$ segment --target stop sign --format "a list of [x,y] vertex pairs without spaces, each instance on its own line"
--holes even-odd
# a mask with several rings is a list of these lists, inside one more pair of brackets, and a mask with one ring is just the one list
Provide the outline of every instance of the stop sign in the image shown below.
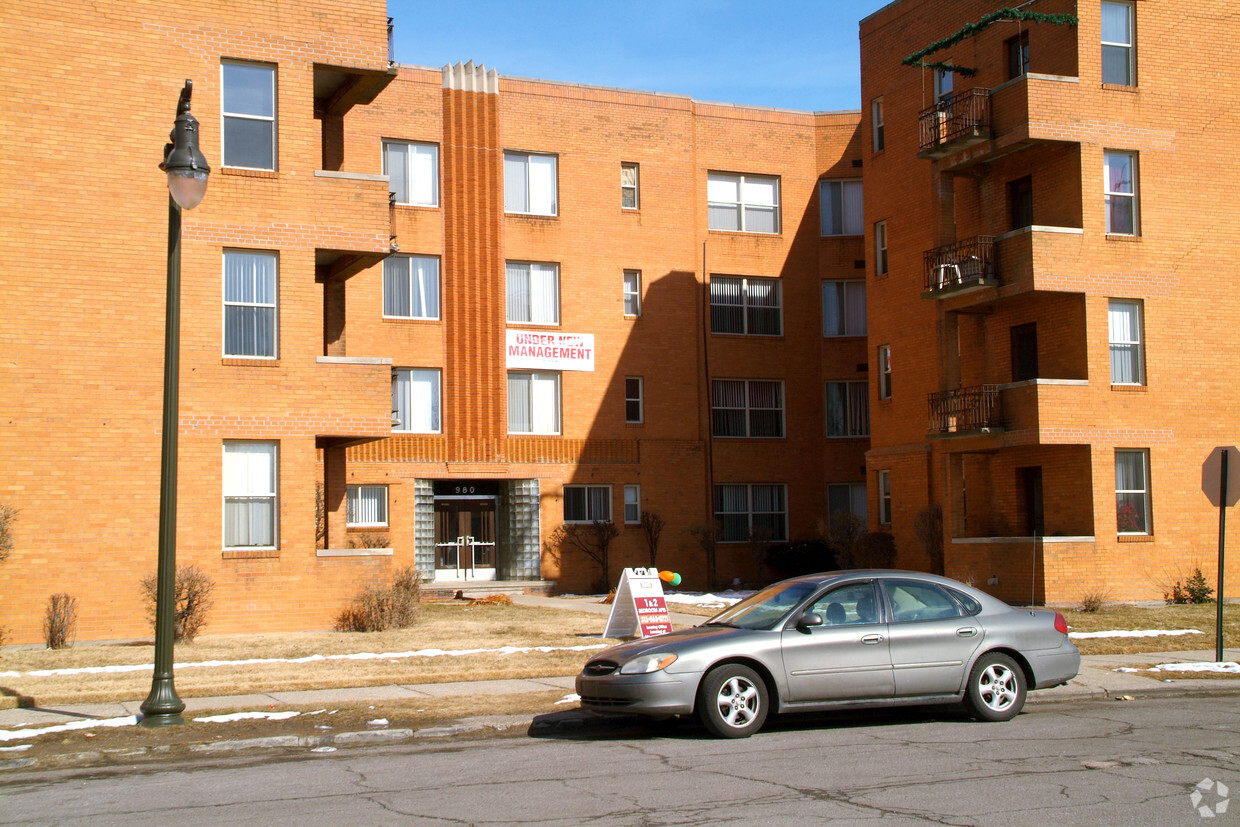
[[[1235,446],[1215,448],[1202,465],[1202,489],[1214,507],[1233,506],[1240,500],[1240,453]],[[1228,453],[1227,490],[1226,503],[1222,502],[1222,465],[1224,453]]]

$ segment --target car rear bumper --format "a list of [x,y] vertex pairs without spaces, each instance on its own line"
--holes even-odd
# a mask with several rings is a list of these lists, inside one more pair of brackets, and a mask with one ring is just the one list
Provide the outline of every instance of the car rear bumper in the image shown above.
[[692,713],[698,681],[696,674],[672,675],[665,673],[654,673],[647,675],[590,677],[580,674],[576,680],[576,690],[583,708],[603,714],[623,714],[646,715],[657,717]]
[[1069,641],[1065,641],[1061,648],[1030,653],[1029,658],[1036,682],[1032,689],[1041,689],[1061,685],[1077,675],[1080,668],[1081,658],[1079,650]]

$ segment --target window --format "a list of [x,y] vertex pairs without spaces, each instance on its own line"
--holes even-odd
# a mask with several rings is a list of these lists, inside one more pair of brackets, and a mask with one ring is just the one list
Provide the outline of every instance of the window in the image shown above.
[[1121,534],[1151,534],[1148,474],[1148,452],[1144,450],[1117,450],[1115,455],[1117,530]]
[[643,377],[625,377],[625,409],[626,423],[639,424],[644,421],[643,400]]
[[623,275],[624,316],[641,317],[641,272],[637,270],[624,270]]
[[275,548],[277,543],[277,444],[273,442],[224,442],[223,450],[224,548]]
[[1007,79],[1011,80],[1027,74],[1029,70],[1029,32],[1026,30],[1021,32],[1018,36],[1010,38],[1005,42],[1005,48],[1007,59]]
[[565,485],[563,489],[564,515],[564,523],[574,523],[611,522],[611,486]]
[[823,281],[822,289],[823,337],[845,336],[864,336],[867,332],[866,309],[866,288],[864,280],[854,281]]
[[878,348],[879,399],[891,399],[892,391],[891,358],[891,349],[889,345],[883,345]]
[[557,193],[557,156],[504,151],[505,211],[509,213],[520,213],[536,215],[554,216],[558,214]]
[[827,418],[827,436],[832,437],[861,437],[869,435],[868,387],[865,381],[835,381],[826,383]]
[[712,411],[713,435],[717,437],[784,437],[783,399],[783,383],[778,381],[740,380],[713,380],[712,385]]
[[744,542],[754,539],[769,541],[783,541],[787,539],[786,486],[777,484],[730,484],[715,486],[715,518],[720,527],[720,542]]
[[392,374],[392,407],[394,431],[413,433],[441,433],[441,371],[437,369],[395,369]]
[[558,265],[552,263],[510,262],[506,263],[507,279],[507,321],[511,323],[559,325]]
[[875,248],[875,258],[876,264],[875,271],[877,276],[883,276],[888,274],[887,222],[885,221],[876,222],[874,226]]
[[710,279],[711,309],[711,333],[755,335],[782,335],[781,285],[779,280],[768,278],[717,276],[712,275]]
[[624,485],[624,520],[626,524],[637,524],[641,522],[640,498],[640,487],[637,485]]
[[1145,385],[1142,333],[1142,302],[1130,300],[1110,300],[1108,318],[1111,371],[1111,385]]
[[827,488],[829,516],[845,513],[851,514],[857,518],[863,527],[867,524],[867,491],[864,483],[840,483],[838,484],[828,484]]
[[760,233],[776,233],[780,232],[779,211],[779,177],[710,172],[708,176],[707,201],[709,229]]
[[845,180],[841,181],[819,181],[821,236],[864,235],[862,184],[861,180]]
[[226,251],[224,257],[224,356],[275,358],[277,354],[277,255],[273,252]]
[[275,98],[276,67],[257,64],[225,62],[222,66],[222,114],[223,118],[222,141],[223,164],[227,166],[268,170],[275,170],[276,146]]
[[945,590],[936,585],[922,582],[897,580],[887,580],[882,583],[888,596],[893,622],[912,622],[957,617],[962,614],[962,607]]
[[935,69],[935,102],[940,109],[950,109],[953,101],[954,72],[947,69]]
[[433,320],[439,318],[439,258],[430,256],[393,255],[383,261],[383,313],[384,317]]
[[881,470],[877,472],[879,519],[879,523],[883,525],[891,525],[891,495],[890,470]]
[[639,209],[639,165],[635,163],[623,162],[621,166],[621,179],[622,209]]
[[882,151],[885,147],[885,136],[884,121],[883,100],[881,97],[873,99],[871,104],[872,126],[872,152]]
[[351,527],[384,527],[388,526],[387,505],[388,486],[380,485],[347,485],[347,507],[346,526]]
[[819,614],[825,626],[836,626],[874,623],[878,620],[876,606],[879,605],[875,599],[875,584],[871,582],[850,584],[834,589],[818,598],[807,610]]
[[1007,189],[1011,229],[1015,230],[1033,225],[1033,192],[1031,176],[1025,176],[1007,183]]
[[1134,4],[1130,2],[1101,2],[1101,15],[1102,83],[1130,86],[1136,85],[1135,71]]
[[1136,153],[1116,151],[1106,151],[1104,155],[1105,163],[1105,178],[1106,230],[1108,234],[1131,235],[1138,235],[1137,168],[1137,160]]
[[558,434],[560,430],[560,374],[556,372],[508,372],[508,432],[515,434]]
[[396,203],[420,206],[438,206],[438,145],[431,143],[383,141],[383,173],[389,176],[390,190],[395,196]]

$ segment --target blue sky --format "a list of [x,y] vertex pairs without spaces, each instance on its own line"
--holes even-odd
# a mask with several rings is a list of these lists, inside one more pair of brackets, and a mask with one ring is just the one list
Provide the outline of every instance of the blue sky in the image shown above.
[[858,21],[887,4],[888,0],[693,0],[565,1],[493,0],[388,0],[389,16],[396,19],[395,57],[398,62],[435,67],[472,60],[506,75],[688,95],[696,99],[815,111],[859,109]]

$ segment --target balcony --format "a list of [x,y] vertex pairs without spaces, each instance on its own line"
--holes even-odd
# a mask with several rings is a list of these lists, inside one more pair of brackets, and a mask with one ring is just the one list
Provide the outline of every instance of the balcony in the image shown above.
[[995,241],[994,236],[976,236],[924,252],[924,298],[942,298],[998,285],[996,270]]
[[937,392],[929,394],[929,431],[933,434],[947,435],[1002,432],[1000,385],[982,385]]
[[919,113],[919,157],[937,159],[977,144],[990,140],[992,127],[990,89],[973,88],[954,95]]

